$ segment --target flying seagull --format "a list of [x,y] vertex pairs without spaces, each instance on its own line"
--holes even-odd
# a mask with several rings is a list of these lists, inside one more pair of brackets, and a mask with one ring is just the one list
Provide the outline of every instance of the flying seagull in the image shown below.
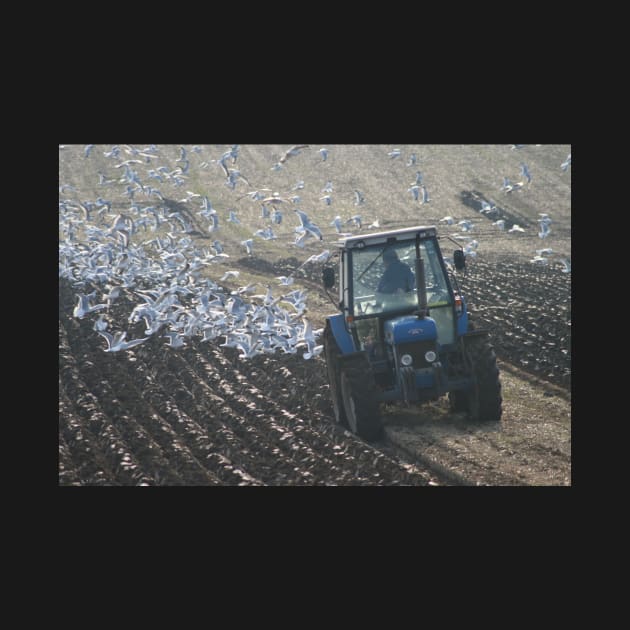
[[90,306],[89,301],[87,296],[83,294],[77,294],[78,302],[73,311],[74,317],[81,319],[87,314],[109,308],[107,304],[98,304],[94,306]]
[[299,154],[302,149],[310,147],[306,144],[304,145],[294,145],[283,154],[279,161],[280,164],[283,164],[291,157]]
[[117,333],[113,336],[105,331],[98,331],[98,334],[104,337],[107,341],[108,346],[105,352],[116,352],[132,348],[146,341],[149,337],[137,339],[126,342],[124,340],[126,336],[126,331],[124,331]]

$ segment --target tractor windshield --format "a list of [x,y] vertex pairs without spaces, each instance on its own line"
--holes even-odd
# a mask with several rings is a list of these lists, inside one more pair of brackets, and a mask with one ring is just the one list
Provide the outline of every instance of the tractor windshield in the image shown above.
[[[415,282],[415,262],[416,254],[414,241],[404,241],[385,246],[381,245],[352,250],[352,294],[355,317],[372,316],[382,313],[407,310],[412,311],[418,307],[418,300]],[[420,253],[424,263],[428,308],[451,304],[451,298],[434,240],[427,240],[420,243]]]

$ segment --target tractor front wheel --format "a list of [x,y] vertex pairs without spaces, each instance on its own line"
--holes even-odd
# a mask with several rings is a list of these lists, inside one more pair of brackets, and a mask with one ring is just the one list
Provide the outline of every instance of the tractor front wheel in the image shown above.
[[324,332],[323,341],[331,399],[336,422],[344,427],[349,428],[346,413],[341,395],[340,382],[339,355],[341,354],[329,323],[327,323]]
[[340,383],[341,389],[341,395],[346,416],[350,430],[369,442],[381,438],[383,428],[378,401],[375,396],[375,381],[367,358],[359,357],[350,364],[346,363],[341,371]]

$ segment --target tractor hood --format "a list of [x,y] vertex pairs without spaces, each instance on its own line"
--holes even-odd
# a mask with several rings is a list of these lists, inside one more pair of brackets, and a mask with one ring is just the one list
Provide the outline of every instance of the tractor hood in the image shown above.
[[393,345],[395,344],[419,341],[433,340],[437,339],[437,328],[435,322],[431,317],[426,317],[420,320],[417,316],[407,316],[394,318],[384,323],[384,337],[386,342]]

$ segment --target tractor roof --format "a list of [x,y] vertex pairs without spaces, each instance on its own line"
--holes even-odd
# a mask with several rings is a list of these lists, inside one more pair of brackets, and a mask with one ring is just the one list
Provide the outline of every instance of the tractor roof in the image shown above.
[[419,234],[420,238],[424,238],[436,236],[437,231],[435,226],[416,226],[412,227],[375,233],[359,235],[354,235],[340,239],[335,243],[338,248],[353,248],[357,246],[362,247],[373,245],[386,243],[389,239],[393,238],[397,240],[410,240],[415,238],[416,234]]

